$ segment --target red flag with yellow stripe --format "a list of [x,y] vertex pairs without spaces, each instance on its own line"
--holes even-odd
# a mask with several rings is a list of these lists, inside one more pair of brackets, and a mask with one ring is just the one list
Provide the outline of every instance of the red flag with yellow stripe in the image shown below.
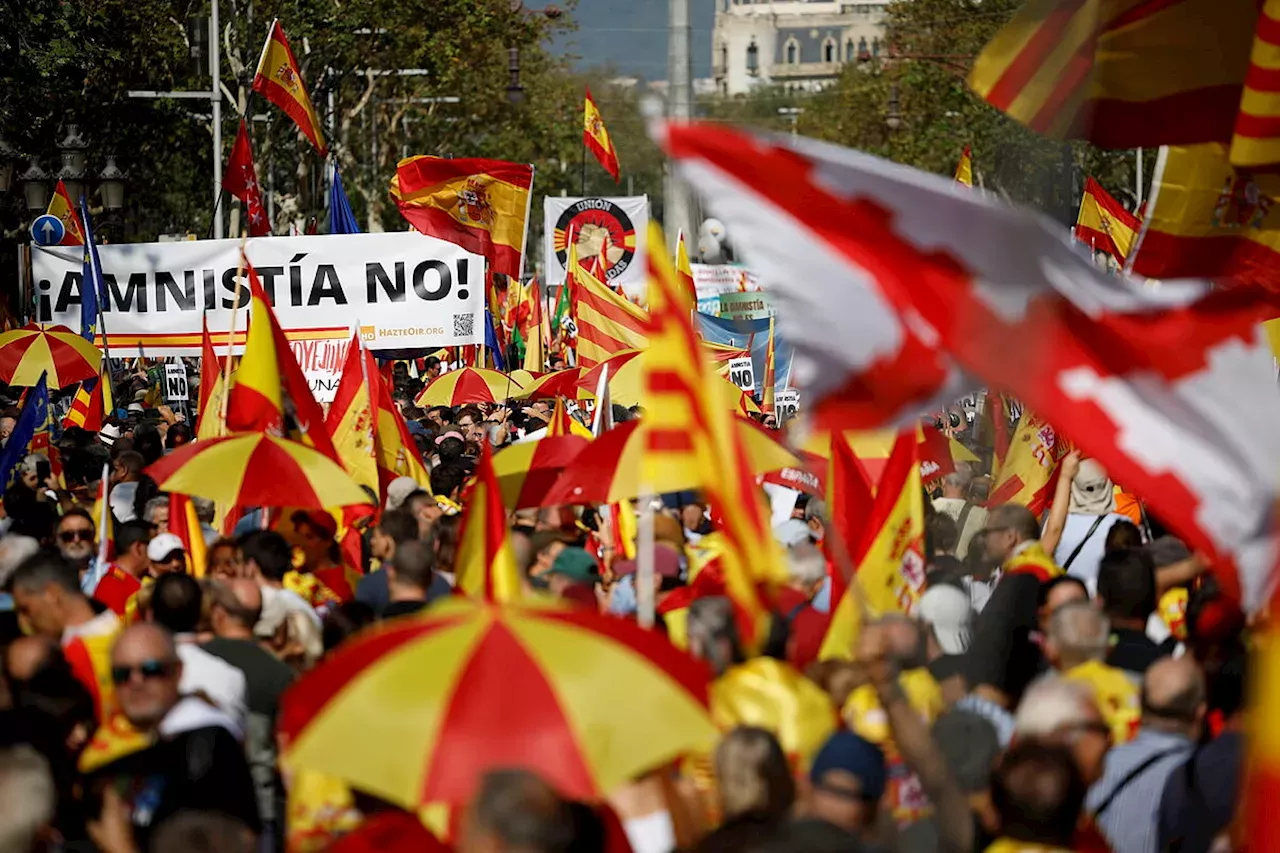
[[924,590],[924,561],[923,552],[924,518],[923,493],[919,470],[918,439],[913,429],[899,434],[880,480],[862,541],[853,552],[857,561],[856,592],[851,586],[838,601],[819,654],[820,659],[851,659],[860,629],[864,608],[874,615],[896,612],[910,612]]
[[521,274],[533,175],[533,166],[499,160],[472,158],[447,159],[429,156],[415,156],[400,161],[390,191],[405,219],[419,232],[444,240],[487,258],[492,272],[518,280]]
[[[839,536],[842,544],[835,546],[846,549],[851,566],[856,570],[867,546],[866,528],[873,515],[875,502],[872,485],[863,466],[844,434],[833,430],[830,435],[830,455],[828,473],[827,497],[830,522],[834,535]],[[831,601],[840,602],[845,592],[848,583],[837,561],[832,574]]]
[[177,535],[182,542],[187,561],[188,573],[197,578],[204,578],[207,568],[207,551],[203,531],[196,513],[194,503],[188,495],[172,492],[169,496],[169,532]]
[[620,179],[620,166],[617,154],[600,112],[588,87],[584,100],[584,131],[583,138],[584,144],[602,166],[617,183]]
[[1082,138],[1107,148],[1131,148],[1230,140],[1235,123],[1258,15],[1257,2],[1222,3],[1217,0],[1030,0],[979,54],[969,77],[970,87],[991,104],[1033,130],[1055,138]]
[[64,182],[59,180],[51,197],[45,214],[58,218],[64,225],[64,235],[59,244],[64,246],[77,245],[84,245],[83,233],[76,205],[70,197]]
[[571,247],[568,259],[566,284],[570,289],[573,313],[577,329],[577,347],[578,365],[584,369],[589,369],[614,354],[627,349],[646,348],[649,342],[648,331],[649,316],[644,310],[615,293],[606,285],[586,271],[578,258],[575,248]]
[[741,637],[749,648],[764,640],[770,606],[761,588],[785,580],[786,572],[740,433],[729,410],[721,404],[716,385],[719,380],[704,355],[690,317],[693,307],[673,268],[658,226],[652,225],[650,237],[649,266],[649,338],[653,341],[644,361],[644,383],[647,414],[643,422],[645,446],[642,483],[660,483],[672,468],[699,472],[698,482],[718,521],[723,547],[720,559],[727,593],[738,609]]
[[285,412],[291,407],[291,415],[299,434],[296,438],[341,464],[328,433],[321,410],[277,320],[255,269],[246,262],[251,294],[250,319],[243,356],[229,392],[226,425],[229,432],[262,431],[284,435]]
[[197,439],[220,437],[226,431],[222,409],[225,390],[223,363],[217,356],[207,323],[206,317],[202,321],[202,350],[201,379],[198,391],[198,406]]
[[1046,508],[1053,494],[1059,462],[1069,451],[1069,443],[1049,424],[1030,410],[1025,408],[1013,434],[1008,451],[995,479],[988,503],[992,507],[1007,503],[1024,504],[1037,516]]
[[375,431],[375,442],[380,494],[385,497],[386,489],[390,482],[401,475],[411,477],[424,491],[431,493],[430,477],[417,446],[408,430],[405,420],[392,398],[391,388],[386,378],[380,374],[370,379],[374,386],[376,408]]
[[252,89],[280,108],[289,116],[322,156],[327,156],[328,152],[320,121],[301,76],[300,68],[279,20],[273,20],[253,80]]
[[1086,181],[1074,233],[1076,239],[1096,251],[1106,251],[1122,264],[1128,255],[1142,225],[1137,217],[1130,213],[1095,180],[1090,176]]
[[350,340],[338,386],[326,417],[326,426],[343,466],[357,484],[368,487],[376,493],[379,489],[371,380],[381,381],[372,354],[364,351],[357,332]]
[[460,524],[458,546],[454,567],[457,588],[474,598],[500,602],[513,601],[521,595],[521,579],[509,538],[505,511],[492,462],[491,450],[486,442],[477,461],[475,478],[463,501],[465,508]]

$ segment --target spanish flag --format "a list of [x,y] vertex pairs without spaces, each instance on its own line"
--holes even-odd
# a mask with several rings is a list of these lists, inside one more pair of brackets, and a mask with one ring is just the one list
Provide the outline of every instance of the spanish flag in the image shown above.
[[59,219],[64,224],[64,236],[59,244],[64,246],[77,245],[84,245],[83,231],[76,211],[76,207],[70,197],[63,181],[59,179],[49,203],[46,213]]
[[392,399],[391,388],[386,379],[379,374],[375,381],[376,405],[375,438],[380,494],[385,496],[386,488],[393,479],[402,476],[409,476],[426,492],[431,493],[430,476],[402,415]]
[[697,471],[701,489],[717,517],[724,548],[720,557],[727,593],[736,605],[741,637],[748,648],[757,647],[767,632],[770,606],[761,588],[786,581],[781,550],[772,535],[768,511],[761,498],[735,418],[719,401],[716,383],[720,382],[703,353],[690,317],[693,307],[672,266],[659,228],[652,224],[648,259],[650,312],[647,328],[654,345],[646,352],[643,380],[648,413],[643,423],[645,446],[641,482],[648,485],[663,482],[671,470]]
[[1035,131],[1056,138],[1082,138],[1108,149],[1230,141],[1241,101],[1260,3],[1211,0],[1163,0],[1157,3],[1134,0],[1029,0],[1008,24],[987,44],[975,62],[968,82],[975,92],[994,106]]
[[565,397],[558,397],[550,420],[546,429],[546,437],[553,437],[575,435],[590,440],[595,437],[591,430],[569,415],[565,403]]
[[255,269],[246,263],[251,291],[251,315],[243,357],[229,392],[226,425],[227,431],[265,431],[284,434],[285,414],[288,410],[300,435],[293,436],[341,464],[330,438],[319,406],[278,322]]
[[965,146],[962,151],[954,176],[955,181],[972,188],[973,183],[971,149],[969,146]]
[[322,156],[327,156],[328,152],[319,119],[301,76],[300,68],[278,19],[272,22],[253,80],[252,90],[261,94],[287,114]]
[[541,286],[536,276],[522,289],[514,282],[511,287],[521,292],[521,305],[518,310],[519,322],[514,331],[524,341],[525,353],[523,368],[529,372],[540,373],[544,370],[546,359],[546,314]]
[[[829,572],[832,581],[830,601],[840,602],[850,579],[844,577],[838,550],[832,554],[832,547],[844,549],[855,573],[867,546],[866,526],[873,515],[875,502],[873,486],[864,468],[845,435],[837,430],[830,433],[830,457],[828,465],[827,490],[828,511],[832,530],[829,534],[828,555],[838,559],[829,561]],[[841,545],[834,545],[834,536],[839,536]]]
[[492,272],[520,280],[533,177],[533,166],[498,160],[472,158],[450,159],[420,155],[401,160],[389,189],[406,220],[421,233],[444,240],[487,258]]
[[1230,148],[1230,162],[1237,167],[1254,168],[1280,163],[1280,0],[1265,0],[1259,13],[1250,60]]
[[578,260],[575,244],[570,243],[566,282],[569,288],[577,330],[577,346],[578,366],[588,370],[611,355],[626,349],[647,348],[649,315],[645,311],[614,292],[606,285],[586,271]]
[[1047,508],[1055,487],[1058,463],[1069,451],[1069,444],[1052,426],[1025,407],[1023,413],[1013,434],[1009,448],[997,475],[987,504],[993,507],[1008,503],[1024,504],[1037,516]]
[[1273,288],[1280,284],[1280,212],[1276,211],[1280,194],[1280,175],[1232,169],[1224,144],[1168,148],[1162,155],[1157,171],[1159,178],[1153,204],[1149,205],[1146,230],[1132,261],[1133,273],[1157,279],[1188,277],[1221,278]]
[[203,578],[207,570],[207,551],[203,531],[197,516],[192,498],[184,494],[169,493],[169,531],[177,535],[182,542],[187,559],[188,573],[197,578]]
[[924,521],[923,490],[919,473],[918,440],[913,429],[899,434],[879,483],[872,510],[867,520],[862,543],[850,550],[857,555],[856,590],[850,587],[838,601],[819,654],[821,660],[834,659],[851,660],[861,627],[864,609],[874,615],[896,612],[908,612],[922,594],[924,586],[924,566],[923,549]]
[[600,164],[613,178],[617,184],[620,180],[620,170],[617,154],[598,108],[588,88],[584,100],[584,126],[583,141],[588,150],[594,155]]
[[1234,838],[1234,848],[1264,853],[1273,853],[1280,850],[1280,825],[1274,818],[1275,803],[1280,793],[1280,733],[1272,723],[1280,711],[1280,599],[1273,593],[1264,627],[1252,632],[1254,640],[1251,658],[1249,708],[1246,718],[1248,729],[1244,793],[1241,813],[1248,839]]
[[81,382],[67,414],[62,421],[63,429],[75,426],[90,432],[101,431],[103,420],[102,377],[91,377]]
[[506,512],[492,462],[491,450],[486,442],[477,461],[475,478],[463,501],[465,508],[459,527],[457,551],[454,566],[457,588],[472,597],[488,601],[507,602],[521,597],[521,578],[509,537]]
[[198,406],[197,439],[203,439],[221,437],[225,432],[225,425],[222,411],[225,394],[225,387],[223,371],[223,362],[218,358],[208,329],[207,317],[202,319],[202,350],[201,379],[198,391]]
[[1122,264],[1125,260],[1141,227],[1140,221],[1130,213],[1095,180],[1090,176],[1086,181],[1074,233],[1075,238],[1095,251],[1106,251]]
[[350,340],[335,397],[326,416],[326,427],[344,468],[358,485],[365,486],[375,492],[379,492],[371,380],[381,381],[372,355],[364,351],[357,332]]
[[678,232],[676,256],[676,269],[677,279],[686,291],[689,302],[696,310],[697,300],[697,295],[695,282],[688,253],[684,234],[682,230]]

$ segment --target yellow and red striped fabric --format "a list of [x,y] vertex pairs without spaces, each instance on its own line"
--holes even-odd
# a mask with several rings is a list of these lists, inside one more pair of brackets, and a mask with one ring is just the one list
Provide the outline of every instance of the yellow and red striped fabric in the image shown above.
[[74,677],[84,686],[93,699],[96,718],[100,724],[109,718],[117,708],[115,687],[110,675],[110,653],[120,629],[119,625],[105,633],[74,637],[62,646],[63,653]]
[[648,347],[648,313],[617,294],[583,268],[575,251],[571,250],[568,259],[566,286],[570,287],[573,313],[577,327],[577,353],[579,366],[587,370],[612,355],[627,349]]
[[620,166],[617,154],[600,112],[588,88],[584,100],[584,131],[583,140],[584,144],[602,166],[617,183],[620,179]]
[[1254,168],[1280,163],[1280,0],[1265,0],[1259,13],[1254,35],[1254,41],[1229,153],[1230,162],[1237,167]]
[[194,442],[170,453],[148,467],[147,471],[162,491],[203,497],[223,505],[313,508],[323,508],[370,503],[369,497],[336,462],[326,455],[305,445],[264,433],[249,432]]
[[696,308],[697,302],[696,284],[693,275],[683,230],[678,233],[676,256],[676,272],[678,280],[686,292],[686,297],[690,304]]
[[474,158],[449,159],[420,155],[400,160],[390,190],[406,220],[421,233],[445,240],[488,259],[491,271],[519,280],[533,177],[533,166],[498,160]]
[[762,396],[761,409],[763,413],[773,415],[776,411],[776,344],[775,321],[774,316],[770,314],[763,380],[762,381]]
[[1246,717],[1248,733],[1243,804],[1240,814],[1247,832],[1247,839],[1233,838],[1247,843],[1234,846],[1255,853],[1273,853],[1280,850],[1280,825],[1273,816],[1277,796],[1280,796],[1280,735],[1270,723],[1280,712],[1280,621],[1280,597],[1273,593],[1269,606],[1269,614],[1262,629],[1251,632],[1255,640],[1252,652],[1249,707]]
[[565,469],[589,443],[589,439],[577,434],[551,435],[549,430],[547,436],[533,441],[522,441],[504,448],[494,456],[493,464],[503,504],[511,510],[543,505],[549,492],[556,484]]
[[546,435],[550,437],[574,435],[587,439],[594,437],[590,429],[569,415],[563,397],[556,401],[551,418],[546,429]]
[[1280,215],[1276,209],[1280,194],[1280,175],[1269,172],[1251,172],[1231,168],[1225,145],[1216,144],[1169,148],[1164,153],[1159,189],[1148,211],[1146,231],[1131,264],[1134,274],[1155,278],[1201,277],[1223,279],[1275,288],[1280,282]]
[[749,648],[760,643],[768,629],[769,605],[763,587],[786,581],[786,570],[749,459],[746,443],[732,416],[720,402],[715,383],[720,381],[705,359],[691,319],[692,305],[667,256],[661,232],[654,224],[649,234],[649,335],[654,345],[646,353],[644,380],[647,408],[641,480],[645,485],[662,482],[678,472],[692,473],[715,514],[725,547],[720,557],[727,592],[738,611],[742,639]]
[[169,494],[169,532],[177,535],[182,542],[187,561],[188,573],[197,578],[203,578],[207,570],[207,550],[202,529],[190,496],[174,492]]
[[1024,504],[1037,516],[1047,507],[1055,487],[1058,464],[1069,451],[1069,443],[1053,427],[1030,410],[1025,408],[1012,436],[1008,451],[994,480],[988,503],[992,506],[1008,503]]
[[968,187],[972,187],[973,183],[972,164],[971,147],[966,145],[963,149],[954,174],[954,180]]
[[285,34],[278,20],[273,20],[252,83],[252,89],[283,110],[295,123],[323,158],[328,152],[320,121],[301,76],[300,68]]
[[225,431],[225,418],[222,410],[226,391],[225,387],[224,364],[217,356],[207,324],[206,318],[202,321],[201,364],[201,379],[198,391],[198,420],[196,426],[197,439],[220,437]]
[[460,523],[458,545],[453,569],[457,588],[473,598],[491,602],[508,602],[517,600],[522,594],[521,574],[516,564],[509,536],[502,494],[498,486],[489,444],[485,442],[476,466],[475,476],[463,501],[465,507]]
[[[718,734],[708,712],[708,673],[705,666],[674,648],[662,635],[625,621],[551,602],[492,603],[456,596],[436,604],[422,615],[388,622],[344,644],[285,693],[281,704],[282,764],[289,773],[303,768],[341,778],[358,788],[412,811],[428,803],[464,804],[470,800],[486,771],[516,765],[539,775],[569,799],[599,800],[619,785],[693,750],[709,750]],[[378,708],[379,738],[369,738],[369,708]]]
[[1137,217],[1130,213],[1093,178],[1089,177],[1086,181],[1074,233],[1076,239],[1096,251],[1106,251],[1122,264],[1130,251],[1142,225]]
[[1258,11],[1258,3],[1201,0],[1030,0],[979,54],[968,80],[972,89],[991,104],[1036,131],[1057,138],[1083,138],[1107,148],[1131,148],[1230,140],[1235,125]]
[[497,403],[517,395],[522,389],[519,383],[511,376],[492,369],[471,367],[465,367],[444,373],[431,382],[416,398],[415,405],[420,407],[439,406],[457,406],[472,403]]
[[338,387],[326,417],[326,427],[343,466],[357,484],[368,487],[376,493],[379,489],[374,408],[372,386],[373,381],[381,381],[374,358],[362,348],[358,334],[354,334],[348,346]]
[[582,371],[577,366],[543,374],[524,386],[514,397],[527,400],[550,399],[560,397],[567,397],[579,401],[589,400],[593,398],[593,389],[589,390],[581,386]]
[[49,389],[61,388],[97,376],[103,355],[94,345],[66,326],[59,325],[43,327],[30,323],[20,329],[0,334],[0,379],[11,385],[30,387],[35,385],[43,374],[47,374],[47,385]]
[[908,612],[924,591],[923,537],[924,533],[923,490],[920,477],[917,435],[911,430],[900,433],[877,489],[873,507],[861,541],[850,549],[857,557],[856,591],[850,587],[838,601],[819,654],[820,659],[851,659],[861,626],[864,605],[872,614]]
[[424,463],[420,452],[409,431],[403,416],[392,399],[391,388],[382,376],[376,378],[376,445],[380,495],[384,495],[387,487],[391,481],[400,476],[410,476],[427,494],[432,494],[429,472]]
[[77,206],[78,200],[71,199],[63,181],[59,179],[51,198],[45,214],[57,217],[63,224],[65,233],[59,245],[84,245],[83,233]]
[[103,420],[102,377],[100,376],[82,381],[69,410],[61,423],[64,428],[75,426],[91,432],[96,432],[102,428]]

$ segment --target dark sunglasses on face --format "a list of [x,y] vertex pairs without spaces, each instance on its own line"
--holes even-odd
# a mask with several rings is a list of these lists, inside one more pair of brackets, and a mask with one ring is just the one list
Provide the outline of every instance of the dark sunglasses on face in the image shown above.
[[122,685],[128,683],[136,673],[146,680],[165,678],[170,677],[174,670],[174,662],[155,659],[148,659],[135,666],[112,666],[111,671],[111,677],[114,685]]
[[94,538],[94,532],[91,530],[68,530],[58,533],[59,540],[64,543],[69,544],[75,541],[92,542]]

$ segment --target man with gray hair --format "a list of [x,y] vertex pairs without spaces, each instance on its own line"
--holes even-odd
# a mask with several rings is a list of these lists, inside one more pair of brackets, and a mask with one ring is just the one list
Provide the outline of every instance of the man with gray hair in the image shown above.
[[31,747],[19,746],[0,752],[0,801],[5,805],[0,811],[0,851],[19,853],[41,849],[37,843],[45,833],[51,832],[57,805],[57,795],[52,774],[47,761]]
[[817,658],[831,619],[830,613],[816,608],[816,598],[827,586],[828,570],[825,554],[811,541],[803,541],[785,548],[789,583],[777,590],[776,597],[777,612],[787,629],[786,660],[802,671]]
[[733,606],[729,598],[721,596],[710,596],[696,599],[689,605],[687,619],[687,631],[688,649],[691,655],[707,663],[716,677],[722,676],[730,667],[745,660],[734,618]]
[[569,806],[550,785],[534,774],[521,769],[501,769],[491,771],[484,776],[469,808],[459,850],[492,853],[565,853],[572,849],[575,836],[573,814]]
[[1067,679],[1087,684],[1093,691],[1096,702],[1111,729],[1114,743],[1122,743],[1130,739],[1137,727],[1140,711],[1138,689],[1124,672],[1103,662],[1109,648],[1110,624],[1106,616],[1088,601],[1074,601],[1061,606],[1051,615],[1045,647],[1045,656],[1053,667]]
[[1113,849],[1127,853],[1155,853],[1157,846],[1156,822],[1166,782],[1174,771],[1185,764],[1199,738],[1206,712],[1206,685],[1203,673],[1191,657],[1161,659],[1147,669],[1143,678],[1141,727],[1134,739],[1111,750],[1106,757],[1103,777],[1090,788],[1085,804]]
[[1104,759],[1111,742],[1110,728],[1102,717],[1089,685],[1054,674],[1047,676],[1034,683],[1025,693],[1018,707],[1015,719],[1014,742],[1031,739],[1068,747],[1086,784],[1092,784],[1101,778]]
[[975,504],[968,499],[968,495],[971,478],[968,467],[957,463],[956,470],[944,477],[942,483],[942,494],[932,502],[934,510],[955,520],[959,538],[956,555],[961,560],[966,558],[971,540],[987,525],[987,510]]
[[169,531],[170,519],[170,504],[168,496],[159,496],[147,501],[143,509],[143,519],[156,527],[157,532],[164,532]]

